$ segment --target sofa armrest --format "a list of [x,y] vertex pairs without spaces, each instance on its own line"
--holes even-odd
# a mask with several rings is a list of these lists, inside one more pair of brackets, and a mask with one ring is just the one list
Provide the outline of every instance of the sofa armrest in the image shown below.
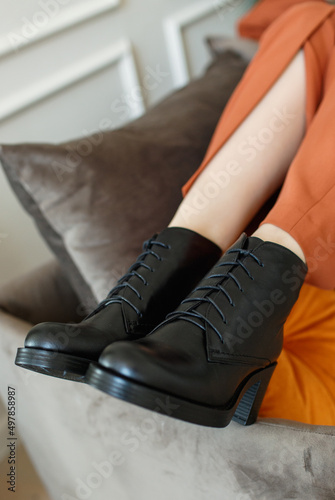
[[84,313],[81,310],[80,304],[78,299],[62,270],[56,261],[51,261],[12,281],[0,288],[0,309],[9,314],[30,323],[34,324],[46,321],[57,321],[64,322],[77,321],[83,318]]

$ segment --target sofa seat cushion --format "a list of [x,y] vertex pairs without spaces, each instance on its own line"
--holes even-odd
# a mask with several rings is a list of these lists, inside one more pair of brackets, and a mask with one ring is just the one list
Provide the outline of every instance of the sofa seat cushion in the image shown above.
[[261,407],[260,416],[265,417],[276,417],[293,420],[305,423],[323,425],[335,425],[335,290],[323,290],[305,284],[302,288],[300,295],[284,327],[284,346]]

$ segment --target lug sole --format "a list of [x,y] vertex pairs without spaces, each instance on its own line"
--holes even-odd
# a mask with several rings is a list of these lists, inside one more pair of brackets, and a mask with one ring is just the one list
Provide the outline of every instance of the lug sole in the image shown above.
[[96,363],[91,363],[86,375],[86,382],[93,387],[102,391],[112,396],[144,408],[170,416],[174,418],[201,425],[221,428],[227,426],[232,419],[243,425],[250,425],[255,422],[269,382],[277,363],[275,362],[265,368],[253,373],[245,379],[228,404],[221,407],[208,406],[178,397],[136,382],[109,370]]
[[91,360],[71,355],[58,352],[31,348],[18,348],[15,363],[16,365],[36,372],[55,377],[80,382],[85,382],[85,376]]

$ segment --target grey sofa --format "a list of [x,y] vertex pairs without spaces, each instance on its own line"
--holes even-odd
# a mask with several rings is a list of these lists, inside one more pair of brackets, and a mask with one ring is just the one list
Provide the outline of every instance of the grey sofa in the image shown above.
[[[207,428],[172,419],[168,414],[173,411],[168,401],[161,401],[162,414],[155,414],[112,398],[85,385],[44,376],[20,369],[13,364],[17,347],[22,346],[27,332],[33,324],[44,321],[76,321],[82,317],[82,303],[58,254],[58,259],[13,282],[0,290],[0,362],[1,398],[6,401],[7,385],[16,387],[18,408],[17,428],[39,474],[53,500],[89,499],[94,500],[171,500],[289,500],[329,500],[335,497],[335,427],[314,426],[276,419],[259,419],[254,426],[243,427],[233,422],[225,429]],[[205,135],[210,136],[216,120],[214,116]],[[193,160],[194,166],[205,150],[200,148],[198,157]]]

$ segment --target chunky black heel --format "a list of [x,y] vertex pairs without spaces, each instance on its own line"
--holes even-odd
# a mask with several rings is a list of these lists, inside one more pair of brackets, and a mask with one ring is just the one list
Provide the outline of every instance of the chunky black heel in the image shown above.
[[116,373],[105,369],[100,365],[91,363],[86,375],[86,380],[89,385],[110,395],[148,409],[162,413],[162,406],[159,402],[165,401],[164,407],[170,410],[163,413],[175,418],[201,425],[222,428],[226,426],[233,420],[243,425],[249,425],[255,422],[270,379],[277,363],[275,362],[266,368],[259,370],[248,377],[236,390],[232,398],[223,406],[213,406],[201,404],[197,402],[184,399],[172,394],[142,385]]
[[272,375],[277,364],[278,363],[274,363],[260,372],[259,375],[259,380],[250,387],[245,393],[239,403],[232,420],[242,425],[252,425],[257,419],[258,413]]

